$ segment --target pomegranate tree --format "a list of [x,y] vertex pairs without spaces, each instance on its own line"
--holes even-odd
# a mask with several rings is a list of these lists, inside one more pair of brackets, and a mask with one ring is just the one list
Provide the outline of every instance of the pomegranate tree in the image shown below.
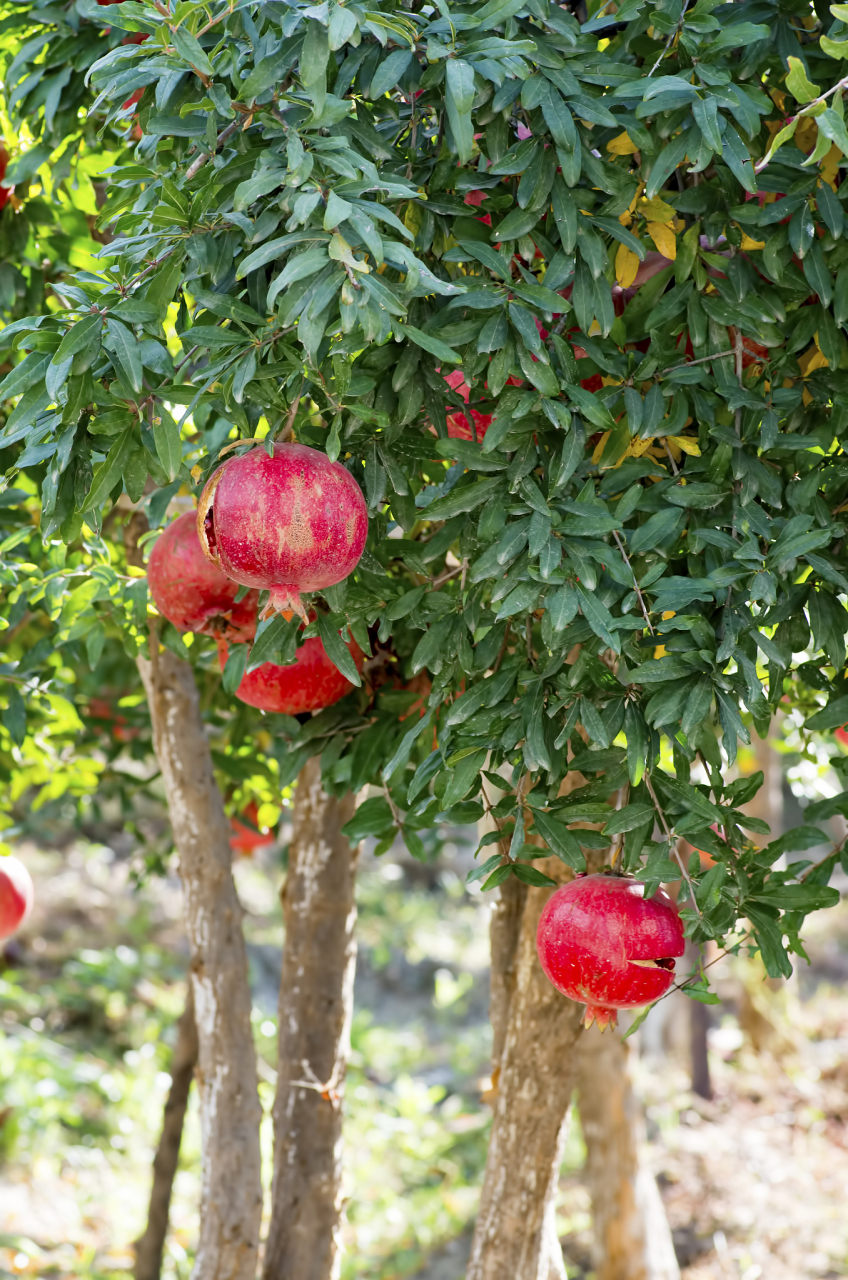
[[180,630],[198,632],[234,642],[251,640],[255,634],[258,592],[252,590],[240,601],[235,601],[240,587],[204,556],[197,535],[195,513],[189,512],[172,523],[157,540],[150,558],[148,576],[150,590],[158,611]]
[[308,621],[300,592],[321,590],[345,579],[359,562],[367,536],[367,509],[358,483],[345,468],[317,450],[295,443],[275,444],[271,456],[263,446],[227,460],[211,477],[202,494],[197,516],[197,530],[206,557],[235,581],[251,587],[269,589],[270,599],[264,616],[277,611],[289,618],[296,614]]
[[662,889],[646,900],[644,883],[630,876],[599,874],[578,877],[552,894],[541,915],[537,935],[537,950],[544,972],[556,988],[570,998],[586,1004],[586,1027],[596,1021],[600,1027],[616,1023],[618,1009],[642,1006],[662,996],[673,985],[675,958],[684,955],[684,932],[675,903]]
[[[311,637],[298,648],[295,662],[284,665],[265,663],[244,676],[235,694],[244,703],[265,711],[294,715],[320,710],[332,705],[348,694],[355,687],[336,667],[328,656],[320,638]],[[348,646],[357,668],[361,669],[365,657],[355,641],[349,641]],[[227,642],[219,641],[218,646],[221,669],[225,667],[228,651]]]
[[1,856],[0,861],[0,940],[12,935],[28,916],[32,908],[34,899],[34,886],[29,872],[23,863],[13,856]]

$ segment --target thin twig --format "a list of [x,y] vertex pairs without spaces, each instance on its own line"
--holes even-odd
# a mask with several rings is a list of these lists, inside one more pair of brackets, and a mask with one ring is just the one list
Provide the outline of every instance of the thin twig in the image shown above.
[[283,429],[278,438],[279,442],[285,442],[289,440],[293,433],[293,424],[299,406],[306,380],[304,374],[298,392],[290,407]]
[[[191,164],[186,173],[186,180],[190,182],[200,169],[203,166],[213,153],[209,152],[204,152]],[[238,128],[241,122],[238,116],[217,136],[215,149],[216,151]]]
[[734,356],[735,350],[729,350],[724,352],[714,354],[678,364],[668,367],[660,372],[659,377],[662,377],[671,372],[720,359]]
[[689,889],[691,900],[697,914],[701,916],[701,912],[696,899],[693,883],[687,869],[684,864],[662,808],[655,793],[649,772],[645,771],[644,779],[645,783],[667,838]]
[[634,588],[647,626],[651,634],[655,634],[637,578],[625,550],[622,542],[617,531],[613,530],[613,536],[617,546],[633,578]]
[[[734,343],[735,361],[735,372],[740,388],[742,387],[743,379],[743,341],[741,330],[737,327],[735,333]],[[734,427],[737,437],[741,438],[741,418],[742,410],[740,405],[735,411],[734,420]]]
[[453,578],[459,574],[463,573],[463,566],[461,565],[431,580],[431,586],[435,588],[441,585],[445,582]]
[[811,874],[825,863],[832,857],[841,852],[848,840],[848,835],[842,840],[833,844],[828,854],[809,867],[798,879],[799,883],[804,883]]
[[501,647],[494,665],[492,672],[493,675],[497,673],[501,664],[506,651],[511,629],[511,622],[508,620]]
[[666,55],[674,39],[679,33],[683,25],[683,21],[687,7],[688,0],[684,0],[680,17],[675,28],[669,36],[663,49],[648,74],[648,79],[652,76]]
[[673,471],[675,477],[679,475],[679,471],[674,460],[671,450],[666,438],[663,436],[663,444]]

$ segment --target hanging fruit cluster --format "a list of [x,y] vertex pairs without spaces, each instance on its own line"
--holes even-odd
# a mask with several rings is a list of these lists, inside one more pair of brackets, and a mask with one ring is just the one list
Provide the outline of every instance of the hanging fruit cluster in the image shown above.
[[[262,621],[279,612],[289,621],[295,613],[308,625],[309,621],[300,593],[324,590],[348,576],[361,556],[367,534],[367,510],[359,487],[348,471],[316,450],[297,444],[275,444],[270,454],[263,448],[227,460],[207,483],[197,512],[181,516],[160,536],[151,555],[148,580],[156,607],[176,628],[210,635],[216,642],[223,671],[232,645],[250,643],[256,635],[260,588],[270,593]],[[354,686],[329,658],[320,637],[309,637],[298,649],[293,663],[266,662],[249,667],[246,650],[236,697],[261,710],[297,715],[329,707],[346,695]],[[365,657],[353,639],[347,646],[358,671]]]

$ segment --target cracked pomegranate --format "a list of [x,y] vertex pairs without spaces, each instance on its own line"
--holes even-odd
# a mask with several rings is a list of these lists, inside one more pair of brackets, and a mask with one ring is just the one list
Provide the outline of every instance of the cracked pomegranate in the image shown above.
[[[295,663],[281,665],[267,662],[244,676],[235,694],[244,703],[265,711],[296,715],[329,707],[348,694],[354,687],[335,666],[327,655],[320,637],[311,637],[298,649]],[[357,667],[360,671],[365,657],[354,640],[347,645]],[[218,646],[220,666],[223,671],[228,651],[227,642],[219,642]]]
[[0,856],[0,940],[9,937],[26,919],[32,908],[34,897],[34,887],[29,871],[15,856]]
[[251,587],[269,589],[270,599],[264,616],[278,611],[288,618],[295,613],[308,620],[300,592],[318,591],[344,580],[358,564],[367,536],[367,512],[363,495],[355,479],[340,464],[331,462],[323,453],[298,443],[275,444],[272,457],[262,447],[226,461],[210,478],[201,496],[197,528],[203,550],[209,559],[235,581]]
[[258,592],[250,591],[239,603],[234,600],[240,588],[204,556],[197,534],[195,512],[190,512],[176,519],[161,535],[154,546],[148,568],[148,584],[158,611],[181,631],[199,632],[234,642],[250,640],[255,635]]
[[599,874],[579,877],[554,892],[541,914],[537,935],[537,951],[545,974],[556,988],[570,998],[586,1004],[586,1027],[595,1021],[602,1027],[616,1023],[618,1009],[642,1006],[656,1000],[671,987],[674,977],[674,959],[684,954],[684,932],[674,901],[661,889],[651,899],[644,899],[644,883],[630,876]]

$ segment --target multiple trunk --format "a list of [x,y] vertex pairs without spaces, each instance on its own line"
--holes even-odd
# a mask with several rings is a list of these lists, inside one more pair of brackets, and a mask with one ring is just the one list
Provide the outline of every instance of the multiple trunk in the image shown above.
[[353,933],[355,918],[354,884],[358,849],[350,846],[340,829],[354,814],[354,796],[331,797],[323,790],[319,758],[307,761],[298,780],[287,876],[282,896],[285,920],[285,944],[279,1004],[279,1045],[277,1089],[274,1109],[275,1147],[271,1226],[265,1251],[264,1280],[331,1280],[338,1275],[343,1204],[341,1186],[342,1099],[352,1013],[355,946]]
[[164,1112],[162,1132],[153,1165],[153,1178],[146,1229],[135,1245],[136,1258],[134,1272],[135,1280],[159,1280],[164,1246],[168,1228],[171,1195],[178,1162],[185,1114],[192,1080],[198,1056],[198,1042],[192,988],[189,984],[185,1009],[177,1024],[177,1036],[171,1063],[171,1084]]
[[[241,925],[242,913],[232,876],[229,826],[216,782],[192,669],[189,664],[152,642],[150,660],[139,656],[138,663],[149,705],[156,753],[162,774],[184,891],[192,986],[198,1037],[198,1079],[203,1153],[200,1236],[192,1280],[255,1280],[262,1201],[259,1136],[261,1113],[258,1095],[246,950]],[[128,562],[139,564],[137,540],[146,522],[136,514],[127,526],[126,539]]]
[[665,1212],[653,1174],[640,1159],[642,1132],[641,1114],[631,1086],[626,1047],[616,1033],[602,1033],[594,1026],[581,1039],[578,1056],[579,1111],[587,1150],[586,1176],[591,1195],[595,1243],[595,1267],[597,1280],[679,1280],[679,1271]]

